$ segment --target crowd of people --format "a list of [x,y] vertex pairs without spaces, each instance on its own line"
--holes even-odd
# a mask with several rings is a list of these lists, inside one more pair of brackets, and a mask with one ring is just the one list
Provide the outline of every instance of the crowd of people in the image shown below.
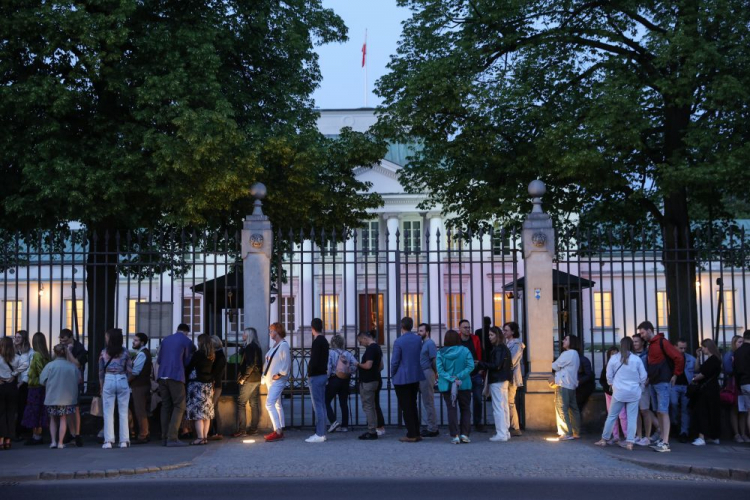
[[[728,406],[734,441],[750,443],[750,330],[732,339],[731,346],[723,356],[712,339],[704,339],[694,356],[686,350],[688,343],[681,339],[674,345],[645,320],[633,336],[608,349],[600,377],[608,412],[599,447],[617,444],[630,451],[635,446],[649,446],[657,452],[669,452],[670,435],[697,446],[720,442],[722,404]],[[507,322],[500,329],[485,318],[482,328],[472,333],[469,320],[460,320],[459,329],[446,331],[441,349],[431,338],[431,326],[422,322],[415,331],[413,319],[404,317],[390,355],[390,373],[407,433],[399,440],[411,443],[439,436],[435,391],[436,387],[446,409],[451,444],[470,443],[472,431],[486,432],[482,423],[484,400],[490,399],[495,432],[488,440],[501,443],[521,434],[515,396],[524,381],[521,364],[524,348],[517,322]],[[98,363],[102,448],[106,449],[150,442],[149,413],[155,406],[152,396],[161,399],[161,437],[163,446],[205,445],[210,439],[220,439],[217,406],[227,362],[220,338],[204,334],[197,336],[197,346],[189,337],[189,326],[181,324],[175,333],[162,340],[156,357],[150,355],[148,335],[135,333],[130,351],[119,328],[108,329]],[[49,428],[50,448],[81,446],[79,400],[88,353],[70,330],[62,330],[58,342],[49,353],[46,335],[37,331],[30,342],[28,332],[21,330],[13,337],[0,338],[0,449],[9,449],[19,429],[31,431],[26,445],[42,445],[44,429]],[[309,326],[313,336],[306,371],[316,430],[305,442],[324,443],[331,432],[349,432],[349,394],[356,381],[367,428],[358,439],[375,441],[386,432],[380,401],[384,355],[374,332],[359,333],[357,340],[364,351],[359,359],[346,349],[345,339],[337,334],[326,340],[321,319],[315,317]],[[291,354],[283,324],[273,323],[269,328],[270,347],[264,356],[257,330],[246,327],[237,357],[237,408],[234,438],[259,433],[261,384],[267,388],[265,408],[273,429],[263,437],[268,443],[284,439],[285,418],[282,397],[291,376]],[[562,353],[551,365],[550,386],[554,388],[558,437],[562,442],[581,438],[581,412],[596,384],[589,359],[583,355],[578,337],[569,334],[562,341]],[[188,444],[180,435],[189,430],[193,438]],[[251,417],[248,425],[246,412],[249,404]],[[332,404],[337,400],[340,418]]]

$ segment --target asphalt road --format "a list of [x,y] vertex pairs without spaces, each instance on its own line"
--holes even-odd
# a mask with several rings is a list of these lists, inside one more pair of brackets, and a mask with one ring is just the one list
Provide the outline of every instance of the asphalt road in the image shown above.
[[[109,480],[53,481],[3,485],[0,489],[3,500],[51,498],[126,500],[155,498],[160,499],[174,498],[182,500],[228,498],[329,500],[341,498],[356,498],[360,500],[422,499],[429,500],[454,500],[462,498],[503,498],[571,500],[632,500],[636,498],[678,498],[682,500],[705,500],[713,498],[729,500],[750,498],[750,483],[710,481],[700,483],[671,480],[644,480],[640,481],[567,479],[433,479],[428,481],[417,479],[335,479],[232,479],[210,480],[165,480],[144,482]],[[449,471],[460,476],[460,470]],[[550,470],[550,477],[554,476],[556,471]]]

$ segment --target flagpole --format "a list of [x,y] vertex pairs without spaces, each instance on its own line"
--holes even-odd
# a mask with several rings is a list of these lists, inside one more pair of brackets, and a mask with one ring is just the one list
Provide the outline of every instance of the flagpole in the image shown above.
[[367,44],[367,28],[365,34],[363,59],[365,72],[364,73],[364,107],[367,108],[367,99],[368,95],[367,81],[368,79],[366,50]]

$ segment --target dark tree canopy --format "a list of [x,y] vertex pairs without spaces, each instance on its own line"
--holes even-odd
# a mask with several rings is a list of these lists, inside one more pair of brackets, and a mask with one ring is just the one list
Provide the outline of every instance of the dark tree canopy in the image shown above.
[[321,80],[314,45],[345,40],[347,31],[341,19],[317,0],[194,1],[190,0],[118,0],[38,2],[33,1],[0,5],[0,116],[4,125],[0,131],[0,226],[10,229],[44,227],[76,220],[94,228],[129,229],[159,225],[212,225],[237,224],[250,207],[249,186],[257,180],[269,183],[269,211],[284,225],[292,221],[299,223],[299,213],[286,211],[291,193],[317,224],[350,224],[378,199],[353,195],[364,188],[352,176],[352,167],[377,161],[382,153],[379,143],[352,132],[333,142],[317,133],[311,94]]
[[[530,209],[525,187],[536,177],[545,181],[549,189],[543,206],[559,220],[611,221],[633,223],[649,219],[662,228],[666,245],[675,248],[692,248],[691,214],[726,220],[737,201],[747,201],[750,152],[750,12],[746,0],[595,1],[577,0],[401,0],[414,11],[405,25],[398,51],[390,63],[391,73],[378,80],[377,91],[384,101],[380,111],[380,131],[384,136],[423,144],[402,176],[403,183],[414,191],[427,191],[462,223],[476,225],[491,219],[516,220]],[[670,309],[694,312],[681,323],[686,331],[695,325],[693,276],[688,273],[680,284],[667,264],[669,300],[682,293],[689,306]],[[677,331],[677,318],[670,316],[670,332]]]

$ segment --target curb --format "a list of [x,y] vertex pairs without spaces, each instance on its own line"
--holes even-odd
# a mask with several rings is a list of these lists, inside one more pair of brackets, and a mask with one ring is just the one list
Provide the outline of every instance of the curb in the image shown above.
[[648,461],[613,455],[609,455],[614,458],[637,465],[657,470],[687,474],[692,474],[719,479],[741,481],[750,482],[750,470],[696,466],[673,464],[668,464],[656,463]]
[[37,480],[58,480],[81,479],[92,479],[115,478],[121,476],[135,475],[174,470],[190,466],[193,462],[181,462],[181,463],[158,466],[100,470],[88,470],[72,472],[41,472],[35,474],[12,476],[0,476],[0,483],[7,483]]

